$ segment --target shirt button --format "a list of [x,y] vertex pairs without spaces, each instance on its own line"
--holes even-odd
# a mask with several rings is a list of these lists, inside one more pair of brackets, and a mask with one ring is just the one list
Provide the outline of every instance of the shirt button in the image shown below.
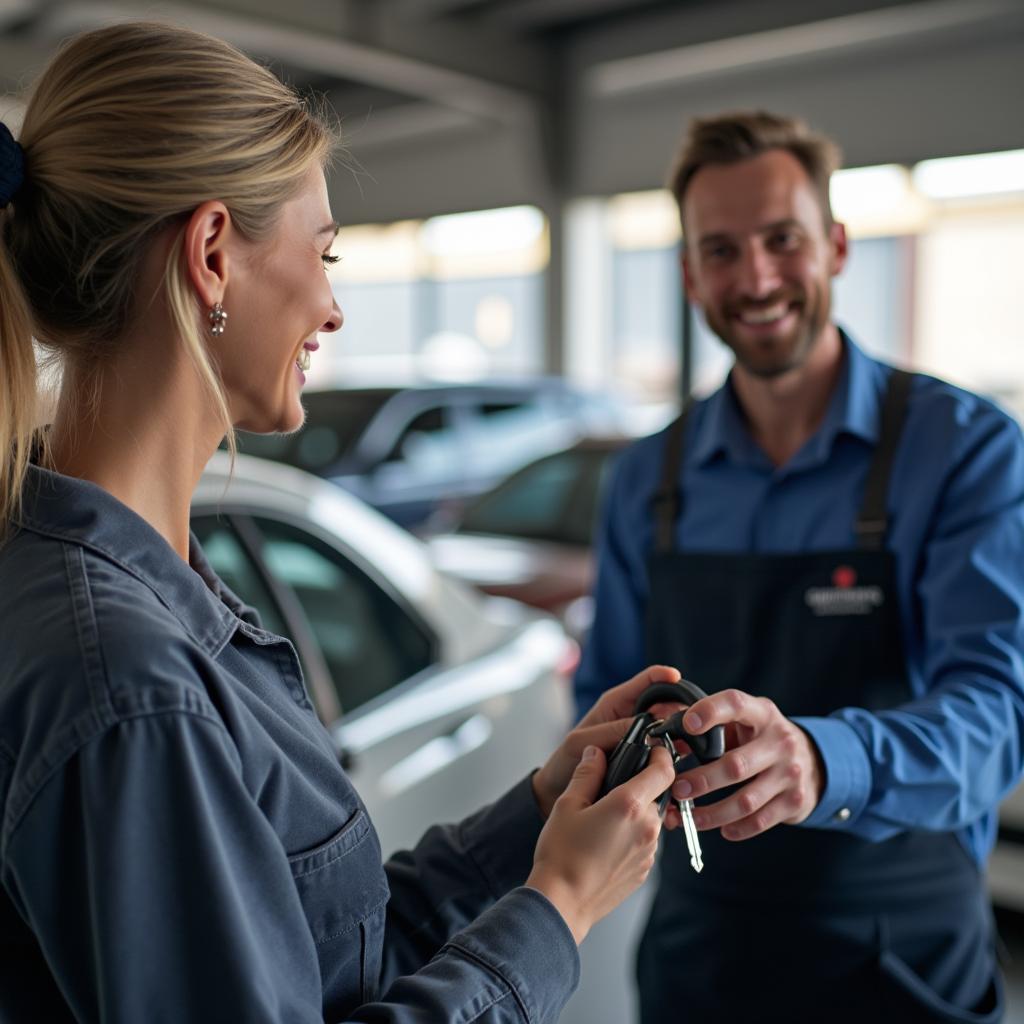
[[851,816],[851,811],[848,807],[844,807],[837,811],[834,817],[838,822],[846,822]]

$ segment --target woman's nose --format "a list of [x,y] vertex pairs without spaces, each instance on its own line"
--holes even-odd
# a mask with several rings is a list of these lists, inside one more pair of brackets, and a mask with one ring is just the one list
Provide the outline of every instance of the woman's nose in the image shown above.
[[320,330],[320,332],[328,333],[338,331],[342,326],[345,319],[336,299],[332,299],[332,305],[331,314],[328,320],[326,320]]

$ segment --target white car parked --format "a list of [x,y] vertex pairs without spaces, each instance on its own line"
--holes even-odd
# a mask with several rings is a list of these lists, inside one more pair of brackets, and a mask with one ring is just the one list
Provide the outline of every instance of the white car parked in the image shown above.
[[228,455],[218,451],[204,473],[192,505],[192,525],[215,571],[243,600],[259,609],[265,626],[292,639],[301,660],[311,696],[377,826],[385,854],[415,841],[430,824],[457,819],[495,798],[550,754],[570,724],[570,678],[579,651],[557,622],[511,601],[483,596],[436,571],[420,542],[339,488],[290,467],[239,455],[232,472]]

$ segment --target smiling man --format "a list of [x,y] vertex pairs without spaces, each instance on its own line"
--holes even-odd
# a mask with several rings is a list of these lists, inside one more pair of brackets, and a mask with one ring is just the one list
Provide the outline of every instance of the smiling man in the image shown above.
[[669,429],[628,449],[616,469],[599,535],[595,620],[576,681],[581,713],[607,688],[649,662],[672,663],[711,694],[687,713],[691,733],[724,723],[729,741],[723,759],[681,774],[674,795],[692,799],[707,869],[695,875],[683,843],[669,837],[638,967],[643,1024],[706,1016],[720,1021],[998,1021],[1002,1015],[994,929],[982,873],[995,836],[997,803],[1021,779],[1024,721],[1024,446],[1018,426],[988,401],[936,379],[896,370],[866,355],[831,317],[831,282],[847,262],[847,236],[829,208],[829,178],[838,163],[837,148],[797,120],[747,112],[694,122],[672,178],[684,230],[683,277],[688,295],[736,359],[725,385],[708,399],[693,403]]

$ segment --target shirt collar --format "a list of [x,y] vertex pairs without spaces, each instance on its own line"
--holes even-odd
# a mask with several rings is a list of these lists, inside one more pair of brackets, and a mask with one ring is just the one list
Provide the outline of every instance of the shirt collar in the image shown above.
[[238,627],[238,619],[247,609],[219,580],[210,568],[194,536],[190,536],[189,564],[185,563],[158,532],[141,517],[96,484],[30,465],[23,490],[23,507],[17,525],[26,530],[85,548],[111,561],[146,585],[200,646],[215,656]]
[[[870,444],[877,443],[880,429],[879,419],[884,384],[883,367],[864,353],[846,332],[839,329],[844,352],[843,365],[822,424],[810,440],[791,462],[788,468],[817,463],[827,459],[838,436],[844,434],[855,436]],[[705,465],[720,455],[735,463],[770,465],[767,457],[754,442],[747,427],[746,419],[733,390],[731,371],[723,386],[704,403],[703,414],[697,422],[691,453],[694,464]]]

